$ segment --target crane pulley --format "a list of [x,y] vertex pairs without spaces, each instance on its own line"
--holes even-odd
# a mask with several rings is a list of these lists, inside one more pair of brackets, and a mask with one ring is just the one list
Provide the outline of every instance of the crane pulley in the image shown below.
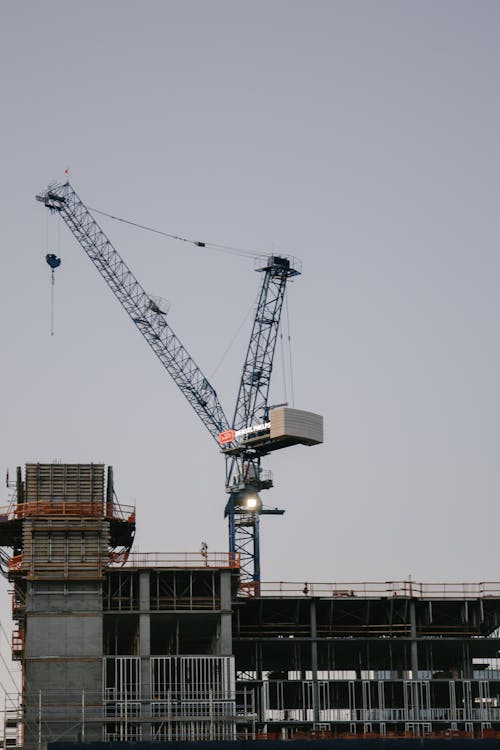
[[167,320],[165,312],[143,288],[92,216],[91,211],[80,199],[69,182],[51,186],[37,198],[51,211],[59,214],[142,335],[156,354],[211,435],[218,443],[226,461],[226,491],[229,495],[224,511],[229,520],[229,551],[240,558],[240,576],[242,583],[253,586],[254,593],[258,593],[260,570],[259,516],[265,514],[283,514],[283,510],[263,508],[258,492],[273,486],[271,474],[261,469],[261,458],[273,450],[298,443],[310,445],[322,442],[322,418],[318,415],[284,407],[269,409],[268,401],[273,362],[287,281],[300,273],[290,258],[276,255],[271,256],[257,268],[263,276],[249,344],[245,358],[232,424],[227,418],[215,390],[174,332]]

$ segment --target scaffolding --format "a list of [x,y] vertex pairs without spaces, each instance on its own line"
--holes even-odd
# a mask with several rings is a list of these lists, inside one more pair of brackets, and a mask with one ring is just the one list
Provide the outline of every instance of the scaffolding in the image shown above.
[[[208,739],[227,740],[236,738],[236,707],[234,658],[230,657],[189,656],[185,657],[152,657],[147,661],[145,673],[140,657],[107,657],[105,661],[105,717],[114,721],[106,721],[104,728],[104,738],[108,740],[142,739],[146,734],[154,740],[199,740]],[[140,680],[146,676],[146,683]]]
[[[103,667],[103,685],[100,691],[43,689],[26,689],[20,706],[16,698],[9,696],[9,704],[4,713],[4,748],[18,746],[40,750],[47,742],[71,738],[83,741],[96,734],[103,741],[162,740],[231,740],[238,736],[255,737],[255,725],[256,715],[250,690],[236,694],[234,657],[155,657],[147,660],[146,671],[140,657],[105,657]],[[32,739],[24,744],[22,738],[25,733]]]
[[[102,661],[102,585],[111,555],[120,555],[125,560],[131,546],[135,530],[135,508],[118,504],[114,493],[112,468],[99,464],[26,464],[23,478],[21,468],[17,470],[16,493],[10,506],[0,509],[0,546],[10,548],[11,555],[2,554],[4,571],[12,584],[12,610],[15,626],[12,638],[12,655],[22,663],[23,685],[19,714],[5,711],[4,746],[14,741],[14,723],[22,725],[22,744],[26,747],[39,747],[53,736],[55,729],[64,736],[71,732],[76,694],[81,691],[80,703],[88,695],[90,703],[85,704],[87,733],[96,738],[97,717],[102,724]],[[48,689],[47,685],[60,685],[60,697]]]

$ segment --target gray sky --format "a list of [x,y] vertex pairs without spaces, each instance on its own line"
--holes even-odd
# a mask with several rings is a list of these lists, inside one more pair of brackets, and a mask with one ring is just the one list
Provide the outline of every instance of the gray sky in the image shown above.
[[[227,550],[222,460],[206,431],[65,227],[49,220],[49,249],[63,257],[56,281],[56,335],[51,339],[49,270],[45,263],[47,212],[33,197],[69,165],[71,182],[86,204],[174,233],[243,247],[287,251],[303,259],[303,275],[289,289],[296,407],[324,413],[327,439],[321,448],[296,447],[272,456],[265,467],[274,470],[276,488],[263,497],[266,504],[286,507],[285,518],[262,519],[263,580],[316,581],[396,580],[412,575],[421,580],[498,580],[500,401],[499,191],[500,185],[500,4],[486,1],[356,2],[226,2],[52,2],[1,3],[0,62],[2,81],[1,278],[2,422],[0,460],[3,469],[30,461],[103,462],[114,465],[119,499],[137,503],[139,550],[197,550],[204,539],[212,550]],[[148,291],[170,300],[169,322],[202,369],[210,376],[255,298],[260,278],[246,259],[201,251],[103,220],[102,226]],[[212,381],[228,413],[232,412],[249,331],[249,321]],[[283,400],[282,375],[278,365],[272,397]]]

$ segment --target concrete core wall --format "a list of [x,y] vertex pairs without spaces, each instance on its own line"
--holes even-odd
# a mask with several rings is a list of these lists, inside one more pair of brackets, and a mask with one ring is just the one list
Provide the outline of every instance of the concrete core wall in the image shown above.
[[101,710],[95,707],[102,704],[103,664],[102,609],[101,582],[87,582],[84,594],[81,582],[76,582],[74,590],[71,581],[60,584],[63,591],[49,590],[45,581],[36,581],[29,584],[26,603],[25,669],[25,700],[27,715],[25,740],[27,745],[38,743],[40,727],[39,723],[40,713],[43,717],[43,741],[53,741],[62,736],[66,739],[82,739],[81,722],[83,713],[86,719],[86,739],[100,739],[102,735],[101,727],[90,719],[96,719]]

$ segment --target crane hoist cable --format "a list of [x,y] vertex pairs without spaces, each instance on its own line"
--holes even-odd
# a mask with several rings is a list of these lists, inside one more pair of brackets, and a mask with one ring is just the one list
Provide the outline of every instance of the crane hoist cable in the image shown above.
[[89,210],[116,221],[133,226],[140,229],[167,237],[174,240],[191,244],[197,247],[215,250],[253,259],[266,259],[270,253],[268,252],[239,248],[229,245],[215,243],[195,240],[161,230],[111,214],[89,206]]
[[59,267],[61,263],[61,259],[52,253],[46,253],[46,261],[51,269],[51,278],[50,282],[51,288],[51,336],[55,335],[54,334],[55,312],[55,269]]
[[[270,253],[266,252],[246,249],[234,247],[234,246],[194,240],[178,235],[174,234],[117,216],[89,206],[88,209],[98,214],[119,222],[178,241],[188,243],[198,247],[211,249],[261,261],[268,258]],[[253,307],[257,304],[258,297],[252,304],[247,312],[217,364],[210,376],[210,380],[221,366],[233,344],[243,327]],[[288,343],[290,339],[289,319],[288,320]],[[290,359],[289,365],[291,369],[292,364]]]
[[290,319],[287,290],[285,290],[285,308],[286,314],[287,332],[288,346],[289,368],[290,387],[291,393],[291,403],[293,407],[295,404],[294,382],[293,371],[293,364],[292,349],[291,332]]
[[232,336],[227,346],[219,360],[217,364],[209,376],[209,380],[212,380],[215,375],[218,371],[242,330],[248,319],[252,311],[255,307],[258,300],[258,295],[252,302],[235,332]]

